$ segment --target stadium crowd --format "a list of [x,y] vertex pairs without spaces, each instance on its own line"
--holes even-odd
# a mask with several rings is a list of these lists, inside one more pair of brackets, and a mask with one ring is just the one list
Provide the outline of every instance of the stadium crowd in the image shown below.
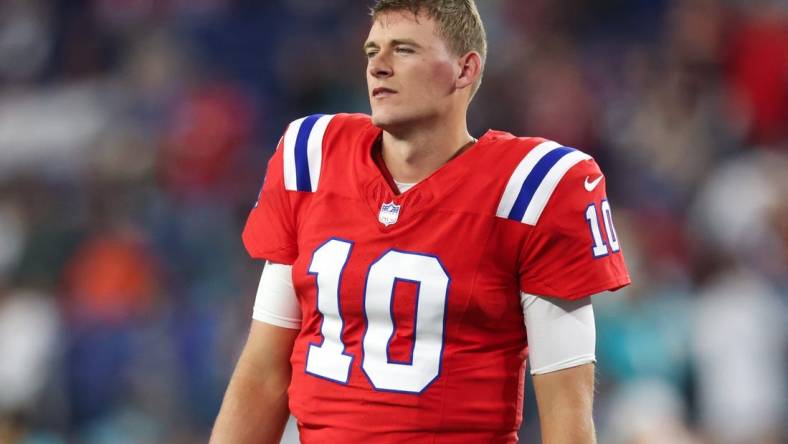
[[[368,112],[362,44],[369,26],[366,3],[355,0],[6,0],[0,3],[0,443],[28,444],[95,443],[204,443],[249,325],[254,294],[262,265],[247,258],[239,232],[259,190],[266,162],[287,122],[308,113]],[[788,441],[788,5],[780,0],[478,0],[491,43],[483,85],[472,106],[470,126],[477,136],[488,128],[550,138],[593,154],[608,176],[607,184],[634,285],[595,299],[599,388],[595,412],[600,443],[776,444]],[[535,404],[529,390],[521,441],[539,442]]]

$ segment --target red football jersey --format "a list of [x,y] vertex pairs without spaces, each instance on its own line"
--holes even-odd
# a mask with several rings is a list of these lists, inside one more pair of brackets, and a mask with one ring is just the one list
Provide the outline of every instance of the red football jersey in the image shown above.
[[574,299],[627,285],[629,280],[606,197],[604,179],[596,163],[585,153],[539,138],[518,138],[504,132],[488,131],[475,144],[403,194],[393,191],[389,175],[374,160],[381,132],[365,114],[313,115],[291,123],[269,164],[264,185],[242,236],[251,256],[292,265],[293,279],[302,313],[302,324],[291,359],[293,375],[289,391],[289,408],[298,421],[302,443],[515,443],[520,422],[527,341],[519,293]]

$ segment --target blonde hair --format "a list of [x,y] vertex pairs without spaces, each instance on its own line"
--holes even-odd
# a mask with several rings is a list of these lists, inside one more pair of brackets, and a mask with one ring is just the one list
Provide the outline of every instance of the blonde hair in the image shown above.
[[[482,70],[485,65],[487,50],[486,33],[479,13],[474,0],[379,0],[371,9],[371,15],[374,21],[381,13],[405,10],[412,12],[416,16],[423,13],[437,23],[439,35],[443,38],[452,52],[457,56],[461,56],[471,51],[476,51],[480,56],[482,64]],[[480,86],[482,74],[473,86],[471,95],[473,96]]]

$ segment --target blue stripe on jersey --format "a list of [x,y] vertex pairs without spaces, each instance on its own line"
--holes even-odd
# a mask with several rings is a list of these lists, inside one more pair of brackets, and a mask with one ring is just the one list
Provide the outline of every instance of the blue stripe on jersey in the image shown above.
[[308,142],[310,134],[315,124],[322,114],[317,114],[306,117],[303,121],[301,125],[295,142],[294,153],[296,176],[296,184],[298,191],[312,192],[312,187],[308,159]]
[[537,189],[545,177],[555,164],[564,156],[576,150],[572,148],[564,147],[558,147],[549,152],[540,159],[528,175],[523,183],[522,187],[508,216],[509,219],[521,221]]

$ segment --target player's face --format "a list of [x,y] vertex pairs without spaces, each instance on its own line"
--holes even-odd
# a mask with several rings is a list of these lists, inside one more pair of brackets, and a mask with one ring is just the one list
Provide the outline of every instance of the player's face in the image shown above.
[[379,15],[372,26],[364,48],[368,58],[367,76],[368,90],[374,124],[385,129],[402,126],[429,119],[438,119],[450,113],[459,103],[455,94],[454,81],[459,71],[458,58],[454,56],[443,39],[437,33],[437,25],[434,20],[423,15],[416,17],[408,11],[393,11]]

